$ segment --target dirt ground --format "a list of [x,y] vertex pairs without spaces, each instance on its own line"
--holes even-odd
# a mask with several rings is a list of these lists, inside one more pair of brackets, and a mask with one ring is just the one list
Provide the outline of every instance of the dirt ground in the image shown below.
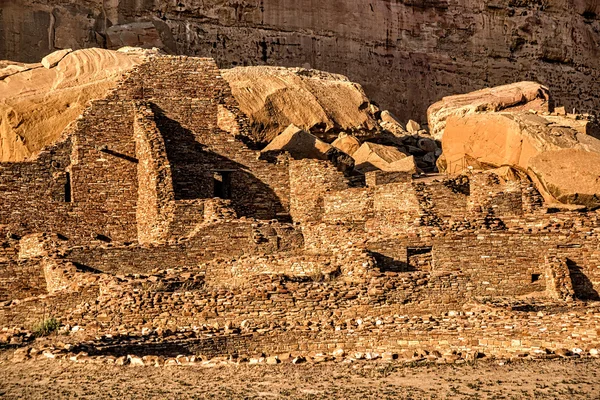
[[214,368],[190,367],[143,367],[78,364],[72,362],[40,359],[14,364],[5,353],[0,359],[0,397],[8,399],[54,399],[59,398],[118,399],[245,399],[268,398],[299,399],[424,399],[458,399],[462,398],[483,399],[600,399],[598,380],[600,360],[580,360],[524,361],[499,365],[498,361],[489,360],[472,365],[428,365],[408,366],[401,363],[387,364],[372,362],[309,364],[300,364],[219,366]]

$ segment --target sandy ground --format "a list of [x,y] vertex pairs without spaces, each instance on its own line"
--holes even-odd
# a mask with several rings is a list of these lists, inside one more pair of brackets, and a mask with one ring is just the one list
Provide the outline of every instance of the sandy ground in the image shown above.
[[191,367],[142,367],[81,364],[63,361],[37,359],[21,363],[12,363],[6,353],[0,360],[0,397],[8,399],[40,399],[73,398],[98,399],[201,399],[205,398],[228,399],[282,398],[287,399],[421,399],[425,398],[438,399],[462,398],[485,399],[600,399],[598,380],[600,360],[582,360],[524,361],[499,365],[498,361],[486,361],[471,365],[430,365],[408,366],[400,363],[388,364],[369,362],[359,362],[352,364],[304,364],[300,365],[282,364],[274,366],[258,365],[222,366],[213,368]]

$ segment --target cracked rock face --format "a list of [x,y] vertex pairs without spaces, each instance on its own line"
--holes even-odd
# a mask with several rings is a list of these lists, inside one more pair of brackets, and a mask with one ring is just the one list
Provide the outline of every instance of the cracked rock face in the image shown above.
[[523,80],[534,80],[548,87],[559,104],[564,104],[569,111],[594,112],[600,108],[600,72],[597,67],[600,56],[600,3],[595,0],[556,0],[544,1],[500,0],[496,1],[438,0],[392,2],[388,0],[363,1],[345,0],[336,2],[211,0],[159,1],[107,0],[63,1],[49,0],[0,0],[0,58],[32,63],[57,49],[93,47],[152,46],[162,47],[166,52],[215,58],[221,67],[263,64],[314,68],[346,75],[353,81],[362,84],[368,97],[379,103],[382,109],[390,109],[403,121],[416,117],[417,122],[425,122],[426,107],[445,96]]
[[585,121],[574,115],[561,116],[553,115],[542,116],[526,112],[515,113],[499,112],[480,112],[460,116],[452,115],[447,120],[442,144],[447,172],[451,174],[459,173],[468,168],[479,170],[508,166],[527,173],[547,202],[578,205],[593,208],[600,206],[600,140],[594,137],[597,125],[591,121]]

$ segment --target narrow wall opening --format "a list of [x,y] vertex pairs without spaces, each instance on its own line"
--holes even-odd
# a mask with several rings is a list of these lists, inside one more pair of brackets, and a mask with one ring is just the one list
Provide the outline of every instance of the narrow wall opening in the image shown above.
[[72,202],[72,189],[71,176],[70,172],[66,172],[66,180],[64,190],[64,201],[67,202]]
[[223,199],[231,199],[232,197],[231,182],[232,184],[232,173],[235,171],[229,170],[218,170],[213,172],[213,186],[214,188],[213,197],[217,197]]

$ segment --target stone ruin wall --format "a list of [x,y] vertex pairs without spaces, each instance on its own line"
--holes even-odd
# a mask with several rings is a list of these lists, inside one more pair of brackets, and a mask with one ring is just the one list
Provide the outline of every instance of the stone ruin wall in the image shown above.
[[[395,174],[376,173],[366,176],[366,187],[357,187],[326,161],[278,159],[274,164],[263,161],[236,136],[219,128],[219,109],[238,115],[229,92],[212,61],[160,56],[134,70],[107,99],[95,101],[65,139],[30,162],[1,164],[0,184],[8,200],[0,209],[1,232],[5,235],[0,272],[0,326],[31,325],[52,313],[69,323],[101,334],[131,329],[234,324],[240,326],[245,319],[271,335],[241,335],[204,342],[210,351],[238,346],[246,351],[268,348],[274,351],[316,350],[341,346],[354,349],[394,349],[421,346],[500,351],[564,345],[583,346],[599,339],[590,322],[572,327],[569,337],[551,329],[531,330],[525,321],[506,333],[506,316],[491,316],[488,324],[449,312],[482,300],[530,296],[563,302],[574,298],[597,299],[600,288],[600,221],[596,212],[547,213],[530,182],[506,183],[489,175],[475,175],[465,179],[417,180]],[[214,170],[231,172],[231,199],[214,199]],[[560,314],[549,317],[528,315],[537,327],[551,327],[565,317]],[[291,217],[296,225],[279,222]],[[241,118],[238,133],[246,129]]]
[[[186,233],[191,210],[202,223],[205,200],[213,198],[213,170],[231,171],[231,204],[238,216],[265,219],[289,219],[289,179],[286,160],[272,165],[257,159],[257,152],[246,147],[239,139],[219,129],[217,118],[219,105],[239,114],[227,84],[221,79],[213,60],[176,57],[160,57],[128,73],[121,84],[106,99],[94,101],[63,141],[42,152],[35,160],[23,163],[5,163],[1,165],[0,184],[5,200],[0,208],[0,221],[11,233],[22,236],[34,232],[56,232],[77,243],[85,244],[99,237],[120,242],[134,242],[141,236],[143,241],[154,239],[166,240],[169,232]],[[152,226],[147,222],[160,211],[160,226]],[[189,219],[180,221],[169,219],[170,214]],[[164,145],[160,143],[157,130],[164,136]],[[240,132],[244,129],[244,119],[240,117]],[[173,190],[168,186],[169,176],[169,169]],[[141,198],[140,213],[135,211]],[[166,150],[166,158],[160,153]],[[135,105],[141,101],[146,105]]]

